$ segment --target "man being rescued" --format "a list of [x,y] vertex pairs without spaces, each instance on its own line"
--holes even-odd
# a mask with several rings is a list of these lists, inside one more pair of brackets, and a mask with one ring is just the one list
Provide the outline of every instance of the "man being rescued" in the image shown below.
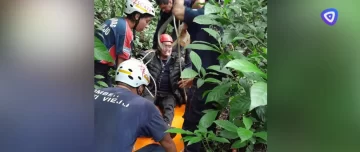
[[170,127],[174,117],[174,109],[176,105],[180,105],[185,103],[184,90],[179,87],[178,82],[180,81],[180,77],[181,71],[179,67],[186,68],[184,62],[180,60],[176,53],[172,53],[172,48],[173,40],[171,36],[167,34],[162,34],[160,37],[160,41],[162,46],[158,50],[151,52],[147,51],[143,53],[146,57],[144,59],[144,63],[148,63],[147,67],[150,73],[153,77],[156,82],[155,85],[152,81],[149,85],[149,89],[153,95],[155,92],[155,86],[156,84],[157,92],[155,98],[151,97],[151,96],[146,90],[144,97],[152,101],[159,107],[162,112],[164,120]]

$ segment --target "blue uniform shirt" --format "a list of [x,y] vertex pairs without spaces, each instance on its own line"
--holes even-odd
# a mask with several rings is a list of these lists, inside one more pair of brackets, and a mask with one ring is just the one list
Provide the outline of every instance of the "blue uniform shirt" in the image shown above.
[[[95,36],[101,40],[108,50],[110,54],[114,61],[116,61],[118,57],[119,57],[125,60],[129,59],[131,56],[132,44],[133,38],[133,34],[132,30],[129,26],[125,18],[113,18],[105,21],[102,25],[102,29],[95,32]],[[114,66],[116,65],[105,61],[98,61],[103,64],[107,64],[110,66]]]
[[[203,41],[207,42],[211,44],[218,44],[217,40],[215,39],[205,31],[201,28],[212,28],[216,30],[220,30],[219,27],[212,26],[206,25],[201,25],[197,23],[193,22],[193,21],[195,17],[200,15],[204,15],[204,7],[200,9],[193,9],[186,7],[185,10],[184,18],[184,22],[188,25],[188,32],[191,38],[191,43],[195,41]],[[202,61],[202,67],[206,69],[208,67],[212,65],[219,65],[219,62],[217,58],[219,57],[220,53],[208,50],[195,50],[195,49],[191,51],[193,51],[199,55]],[[194,65],[193,67],[195,71],[197,71]]]
[[132,151],[135,142],[137,138],[142,136],[147,137],[152,137],[157,142],[163,138],[168,127],[164,121],[159,111],[154,104],[150,101],[129,91],[129,90],[121,88],[106,88],[102,89],[95,89],[94,93],[95,105],[95,144],[96,148],[95,152],[128,152]]

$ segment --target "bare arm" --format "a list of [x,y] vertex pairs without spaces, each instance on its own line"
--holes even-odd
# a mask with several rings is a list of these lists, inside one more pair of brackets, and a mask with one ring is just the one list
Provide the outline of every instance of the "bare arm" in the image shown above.
[[198,9],[203,7],[205,5],[198,4],[201,3],[205,3],[205,0],[196,0],[192,6],[193,9]]
[[184,0],[176,0],[174,3],[172,11],[173,15],[179,20],[183,21],[184,19],[185,8],[184,4]]
[[116,67],[117,67],[124,61],[126,60],[122,59],[124,58],[118,57],[118,61],[116,62],[118,62]]
[[167,132],[166,134],[160,142],[160,143],[165,150],[167,152],[176,152],[176,148],[175,144],[170,136],[169,132],[168,134]]

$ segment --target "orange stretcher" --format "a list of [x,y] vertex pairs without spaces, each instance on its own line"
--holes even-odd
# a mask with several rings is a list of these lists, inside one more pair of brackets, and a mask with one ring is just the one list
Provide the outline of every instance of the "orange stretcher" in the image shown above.
[[[182,107],[175,107],[173,123],[172,121],[172,127],[178,128],[182,128],[182,125],[184,121],[182,117],[184,113],[185,109],[185,105],[180,106]],[[134,145],[133,152],[138,150],[148,145],[153,144],[159,144],[150,138],[146,138],[142,137],[141,138],[137,138],[137,139]],[[177,152],[179,152],[184,149],[184,144],[182,140],[181,139],[181,134],[177,134],[173,139],[173,140],[175,143],[177,150]]]

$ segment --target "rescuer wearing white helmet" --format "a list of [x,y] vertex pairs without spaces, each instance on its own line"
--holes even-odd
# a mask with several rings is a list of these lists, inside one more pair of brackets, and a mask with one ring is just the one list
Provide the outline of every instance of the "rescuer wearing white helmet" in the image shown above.
[[164,132],[169,128],[165,122],[156,106],[150,101],[142,97],[144,89],[150,82],[150,74],[146,66],[141,61],[132,58],[121,63],[116,71],[115,81],[117,85],[114,87],[99,89],[94,89],[95,109],[95,152],[116,152],[123,151],[129,152],[133,150],[134,144],[138,137],[150,137],[162,145],[157,147],[169,152],[176,152],[176,147],[169,133]]
[[105,77],[104,79],[96,79],[95,83],[100,80],[104,81],[106,83],[110,86],[112,85],[111,77],[108,74],[109,70],[117,68],[119,64],[126,60],[130,59],[133,55],[133,40],[135,37],[135,31],[141,32],[146,28],[152,19],[155,15],[154,8],[152,4],[147,0],[127,0],[126,3],[124,12],[126,15],[126,17],[112,18],[105,21],[100,28],[95,31],[95,35],[106,47],[108,51],[114,62],[108,61],[101,59],[95,59],[95,75],[101,75]]

